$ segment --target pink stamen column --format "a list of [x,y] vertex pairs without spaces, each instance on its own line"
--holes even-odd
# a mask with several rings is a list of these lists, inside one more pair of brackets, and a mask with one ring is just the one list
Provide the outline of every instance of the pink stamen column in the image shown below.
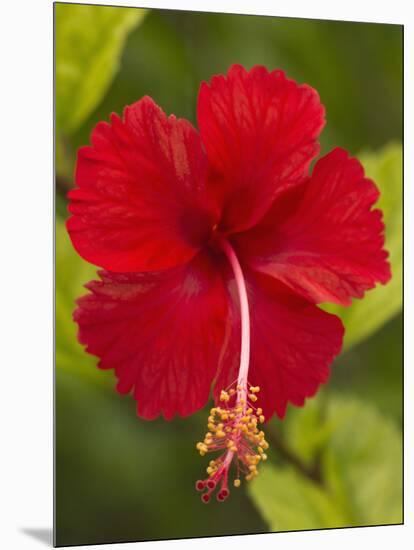
[[240,363],[237,384],[238,389],[237,398],[238,402],[247,403],[247,391],[250,353],[250,322],[249,307],[245,282],[242,270],[236,254],[230,243],[225,239],[221,239],[220,244],[221,248],[225,254],[232,268],[235,278],[239,301],[240,308],[241,328],[241,340]]

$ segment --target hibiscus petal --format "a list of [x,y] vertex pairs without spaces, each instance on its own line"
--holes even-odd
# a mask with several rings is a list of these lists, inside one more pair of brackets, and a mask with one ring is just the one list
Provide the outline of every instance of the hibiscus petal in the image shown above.
[[117,272],[148,271],[163,269],[179,265],[194,257],[208,235],[217,215],[207,193],[206,182],[207,164],[198,133],[186,120],[167,117],[150,98],[146,97],[125,109],[123,121],[116,115],[112,115],[110,124],[101,121],[95,128],[92,135],[92,146],[81,148],[78,153],[76,176],[77,188],[68,193],[71,200],[69,209],[72,214],[67,225],[74,247],[87,260],[106,269]]
[[256,66],[248,72],[241,65],[233,65],[226,76],[214,76],[210,85],[204,82],[201,86],[198,101],[198,122],[203,143],[206,149],[210,167],[210,184],[224,203],[223,219],[220,227],[226,231],[238,231],[251,227],[262,217],[278,194],[302,181],[312,159],[318,154],[319,146],[316,141],[324,124],[324,109],[315,90],[307,85],[299,85],[285,77],[281,70],[269,72],[264,66]]
[[[260,386],[259,401],[255,404],[262,408],[267,420],[275,413],[283,419],[288,402],[301,407],[306,398],[314,395],[321,384],[327,382],[330,372],[329,366],[341,349],[344,330],[341,320],[334,315],[327,313],[295,294],[286,286],[269,276],[260,274],[247,273],[246,281],[249,300],[251,333],[250,350],[249,383]],[[232,309],[233,330],[224,353],[219,376],[215,385],[215,397],[219,397],[221,390],[236,380],[240,357],[240,320],[237,306]],[[234,280],[229,285],[229,290],[233,298],[233,304],[238,303]]]
[[99,368],[114,369],[118,380],[117,390],[121,393],[129,393],[132,389],[134,397],[138,402],[137,411],[140,416],[151,420],[162,413],[166,419],[171,419],[176,413],[183,416],[191,414],[207,402],[213,377],[216,371],[224,336],[227,311],[227,293],[221,277],[215,269],[212,259],[206,254],[199,254],[189,264],[156,273],[120,273],[100,272],[101,281],[92,281],[86,286],[91,292],[80,299],[74,317],[79,326],[79,341],[85,345],[88,352],[100,358]]
[[238,236],[234,243],[238,252],[252,268],[275,277],[306,298],[314,303],[331,302],[349,306],[352,297],[362,297],[365,291],[375,286],[376,282],[386,283],[391,276],[389,264],[386,260],[388,254],[383,248],[384,242],[382,214],[379,209],[371,209],[380,194],[373,182],[365,177],[362,166],[357,159],[348,157],[346,151],[337,148],[317,162],[310,180],[275,203],[260,223],[254,229]]

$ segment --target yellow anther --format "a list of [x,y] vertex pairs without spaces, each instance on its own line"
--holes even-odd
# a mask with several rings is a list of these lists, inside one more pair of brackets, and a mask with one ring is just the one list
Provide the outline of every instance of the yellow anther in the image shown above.
[[220,396],[220,401],[226,402],[228,401],[230,397],[229,397],[228,393],[222,390]]
[[[222,451],[222,455],[214,460],[210,460],[206,470],[211,479],[216,479],[217,473],[223,465],[225,460],[235,460],[238,471],[242,462],[244,466],[244,478],[249,481],[258,475],[258,466],[261,460],[266,460],[267,456],[264,451],[269,446],[265,439],[264,431],[258,429],[265,420],[261,407],[256,409],[250,402],[256,401],[260,387],[254,386],[238,385],[237,390],[233,388],[221,391],[219,399],[224,405],[212,407],[208,416],[207,431],[202,442],[197,443],[196,447],[202,456],[211,451]],[[234,486],[239,487],[242,481],[237,477],[233,482]],[[232,405],[227,404],[231,396],[238,397]]]

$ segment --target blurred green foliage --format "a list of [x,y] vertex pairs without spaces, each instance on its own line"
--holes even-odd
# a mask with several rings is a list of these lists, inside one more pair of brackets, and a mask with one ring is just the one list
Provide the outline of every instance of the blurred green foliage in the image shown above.
[[86,354],[83,347],[77,342],[77,327],[72,320],[72,314],[74,307],[74,301],[85,292],[83,285],[88,281],[95,278],[96,268],[79,257],[71,245],[69,237],[63,222],[57,218],[56,225],[56,255],[57,275],[55,299],[56,303],[56,311],[55,322],[57,338],[56,353],[56,364],[58,368],[81,374],[89,378],[99,378],[99,371],[95,368],[96,360],[93,356]]
[[56,120],[59,131],[64,134],[72,132],[77,128],[97,105],[109,86],[118,67],[119,57],[128,33],[145,16],[145,10],[135,9],[120,9],[113,7],[98,9],[91,5],[83,5],[55,4],[56,36]]
[[[401,311],[401,160],[402,30],[400,26],[151,10],[143,16],[144,10],[56,4],[56,168],[58,179],[56,203],[56,524],[58,545],[261,532],[274,530],[400,522],[401,516],[402,320]],[[82,285],[94,277],[95,269],[77,256],[65,231],[66,206],[65,191],[71,187],[76,148],[87,143],[94,124],[147,94],[167,111],[194,121],[199,82],[225,70],[233,63],[283,68],[291,78],[314,85],[327,109],[327,125],[322,137],[322,153],[337,145],[359,154],[367,172],[382,190],[381,202],[387,226],[386,245],[391,253],[393,282],[368,293],[365,299],[339,311],[347,327],[346,350],[333,365],[331,381],[317,399],[308,400],[304,409],[289,408],[285,422],[272,420],[267,427],[306,465],[317,463],[324,484],[319,484],[301,473],[274,444],[269,451],[269,461],[248,491],[244,485],[224,504],[202,505],[193,485],[207,464],[200,460],[193,445],[205,430],[204,410],[184,420],[146,422],[136,417],[134,400],[120,397],[114,390],[114,373],[96,369],[97,359],[86,354],[76,340],[76,327],[71,318],[76,298],[82,294]]]
[[272,530],[277,531],[402,523],[402,449],[400,432],[395,423],[376,412],[374,408],[359,400],[342,398],[332,394],[327,400],[316,398],[290,418],[285,429],[286,440],[292,450],[307,463],[317,460],[320,464],[322,484],[316,483],[306,478],[291,466],[275,466],[268,463],[262,466],[262,471],[255,483],[250,485],[250,493]]

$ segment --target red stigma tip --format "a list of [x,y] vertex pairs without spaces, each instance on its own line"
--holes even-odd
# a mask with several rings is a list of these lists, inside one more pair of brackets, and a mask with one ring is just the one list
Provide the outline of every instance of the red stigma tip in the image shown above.
[[195,486],[197,491],[202,491],[205,487],[205,482],[201,480],[198,480]]
[[228,489],[224,488],[217,494],[217,500],[221,502],[222,502],[227,499],[230,493]]
[[215,488],[216,484],[212,479],[209,479],[207,482],[207,487],[212,490]]
[[206,493],[201,496],[201,499],[203,503],[208,503],[210,500],[210,495]]

